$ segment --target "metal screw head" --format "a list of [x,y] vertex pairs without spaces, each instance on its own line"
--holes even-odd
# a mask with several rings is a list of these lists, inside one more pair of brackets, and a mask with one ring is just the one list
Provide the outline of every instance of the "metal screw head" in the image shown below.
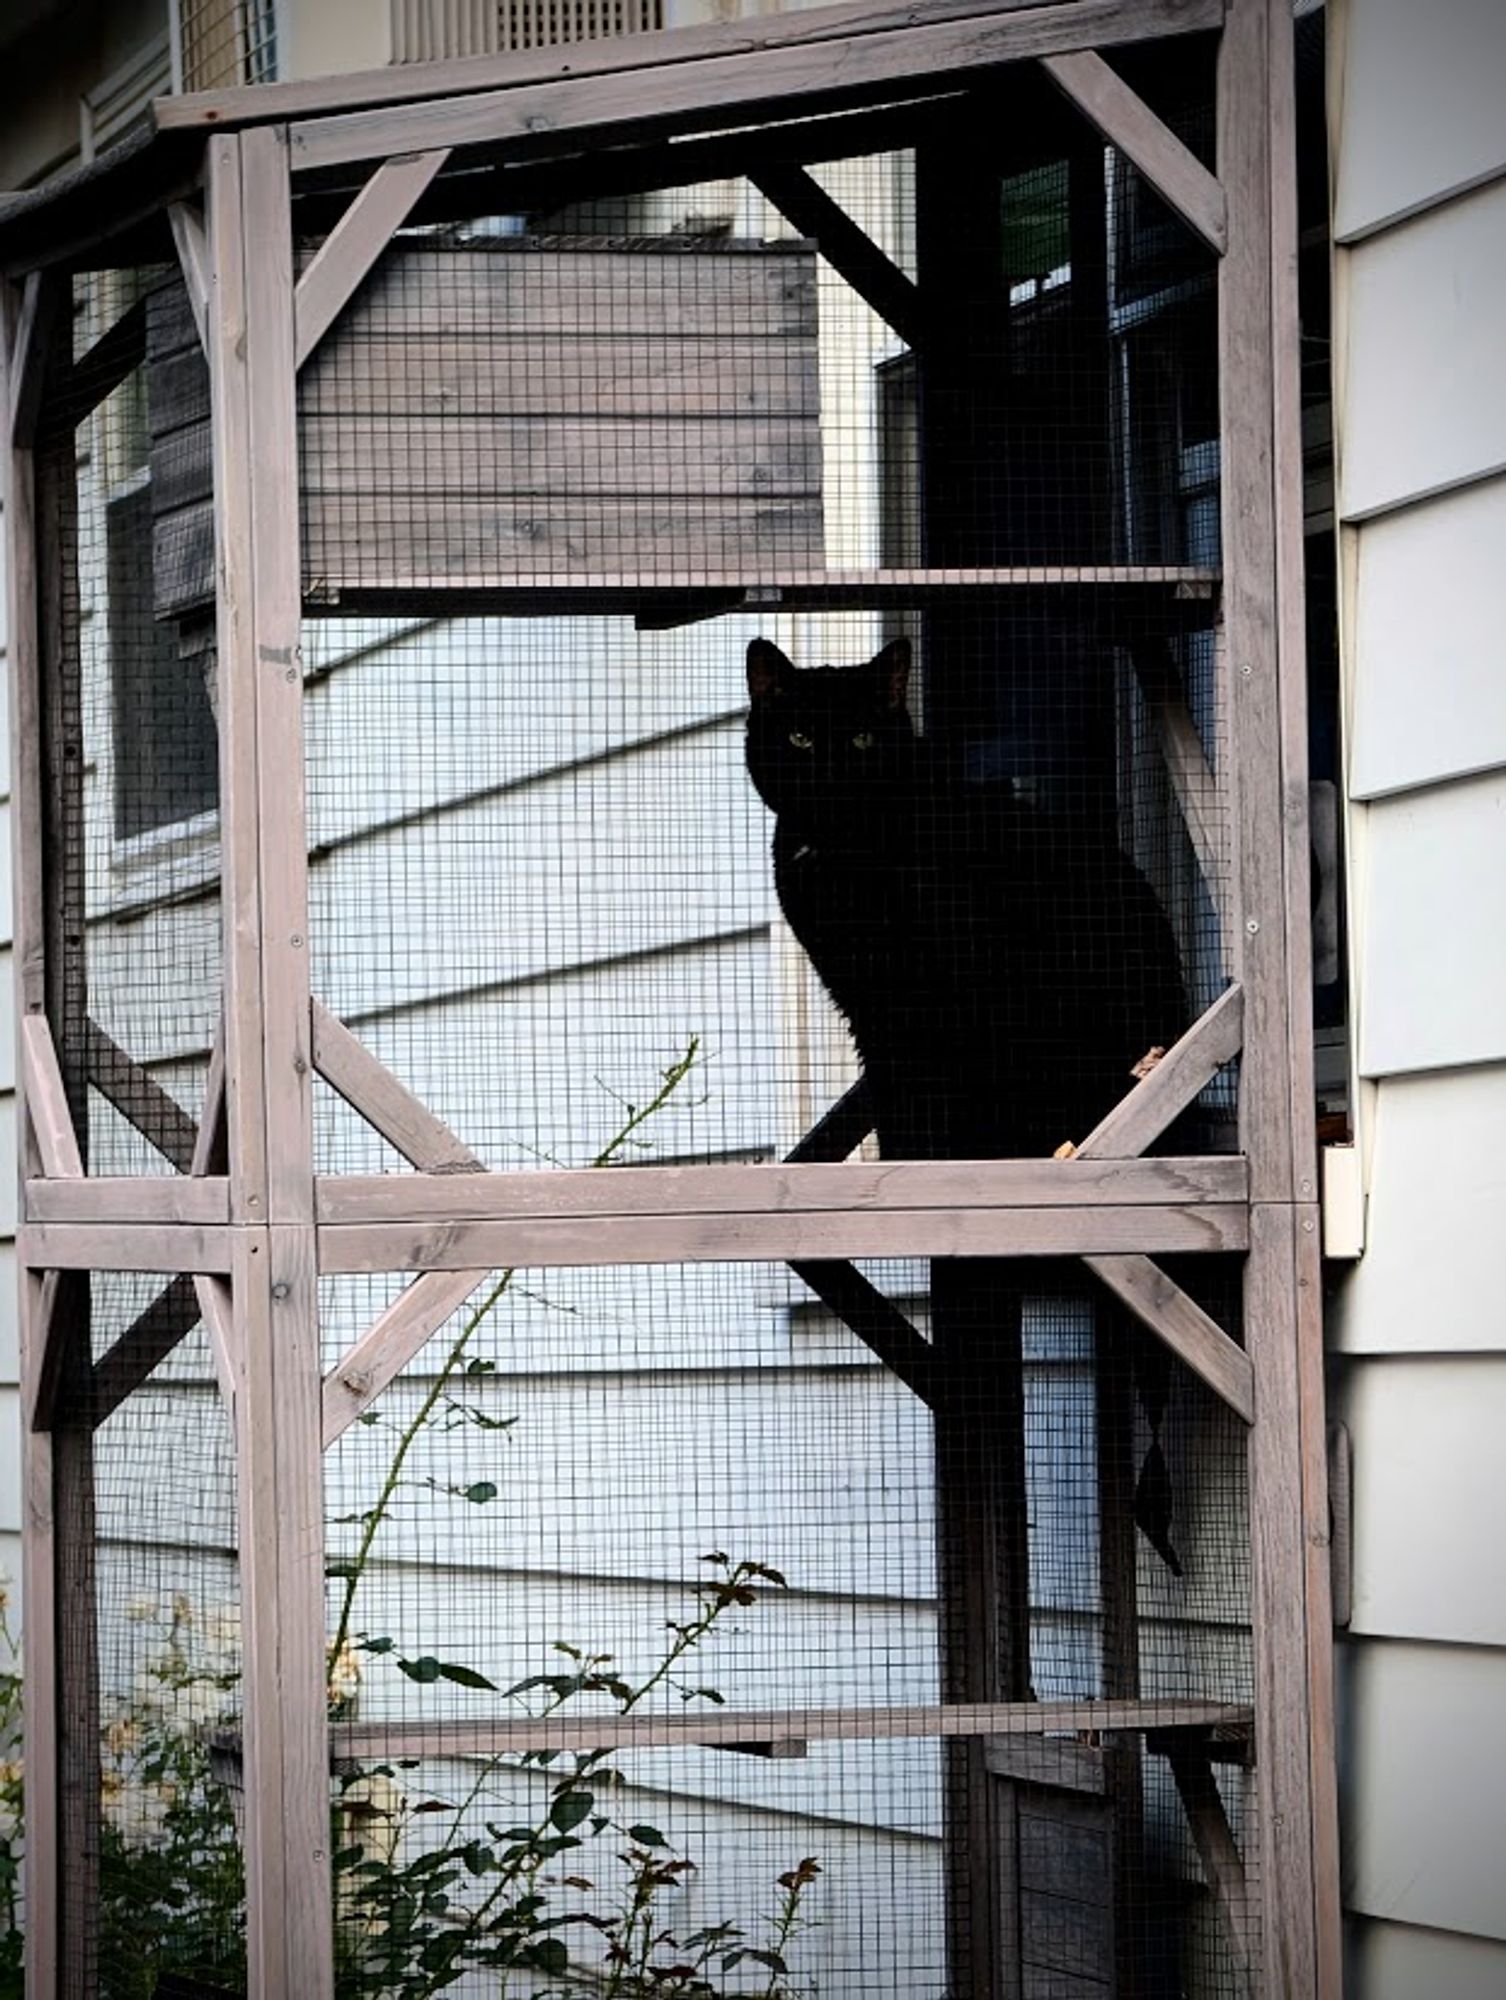
[[1246,920],[1245,929],[1248,934],[1253,936],[1259,932],[1260,926],[1259,920],[1254,918],[1250,918]]

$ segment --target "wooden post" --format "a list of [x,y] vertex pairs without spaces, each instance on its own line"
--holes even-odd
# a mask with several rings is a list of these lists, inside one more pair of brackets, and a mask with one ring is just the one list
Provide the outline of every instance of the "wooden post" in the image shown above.
[[226,1079],[231,1197],[234,1398],[245,1641],[246,1850],[250,1994],[261,2000],[294,1993],[315,2000],[333,1993],[324,1614],[321,1405],[314,1242],[310,1043],[292,255],[286,133],[272,126],[209,141],[208,213],[213,274],[208,325],[215,449],[226,1004]]

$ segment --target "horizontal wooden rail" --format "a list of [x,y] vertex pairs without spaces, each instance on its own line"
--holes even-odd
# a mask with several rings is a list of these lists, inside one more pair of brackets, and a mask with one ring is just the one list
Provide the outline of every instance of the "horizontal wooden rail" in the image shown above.
[[778,1216],[837,1211],[864,1213],[946,1209],[959,1211],[1232,1204],[1247,1200],[1248,1168],[1239,1155],[1189,1158],[1102,1158],[658,1167],[521,1172],[321,1176],[317,1182],[316,1220],[328,1225],[551,1221],[603,1217]]
[[180,1223],[26,1223],[17,1234],[20,1263],[33,1271],[86,1269],[153,1272],[168,1275],[183,1273],[226,1273],[231,1269],[231,1227]]
[[217,1224],[229,1221],[229,1184],[224,1178],[160,1176],[82,1178],[75,1180],[32,1179],[25,1185],[25,1215],[33,1223],[86,1224]]
[[417,1722],[397,1718],[331,1725],[331,1755],[352,1759],[489,1755],[546,1751],[717,1746],[749,1743],[881,1740],[1125,1732],[1138,1733],[1165,1730],[1248,1730],[1252,1709],[1213,1701],[1119,1699],[852,1708],[829,1708],[653,1714],[562,1715]]

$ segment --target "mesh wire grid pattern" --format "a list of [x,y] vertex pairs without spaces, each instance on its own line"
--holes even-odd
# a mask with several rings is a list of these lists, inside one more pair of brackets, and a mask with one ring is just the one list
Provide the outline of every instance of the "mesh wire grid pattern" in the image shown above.
[[[934,346],[918,356],[741,181],[550,216],[528,235],[414,233],[395,244],[301,392],[314,991],[491,1167],[756,1160],[786,1152],[857,1074],[851,1039],[821,985],[856,929],[870,986],[916,967],[879,1124],[887,1153],[1049,1152],[1086,1125],[1224,984],[1224,755],[1212,595],[1168,573],[1217,567],[1218,462],[1210,268],[1119,161],[1081,138],[1043,165],[991,169],[969,190],[933,149],[837,163],[818,175],[903,271],[949,300]],[[1250,1699],[1243,1433],[1223,1409],[1063,1272],[917,1265],[869,1271],[943,1351],[954,1387],[934,1415],[779,1266],[512,1273],[445,1374],[467,1316],[448,1325],[328,1461],[334,1720],[365,1733],[333,1771],[343,1988],[359,1992],[397,1910],[438,1962],[458,1938],[520,1954],[510,1991],[551,1992],[583,1962],[609,1985],[694,1961],[720,1992],[947,1994],[971,1954],[1056,1993],[1237,1993],[1256,1889],[1237,1730],[1176,1766],[1173,1740],[1078,1729],[1037,1740],[851,1734],[716,1749],[680,1736],[578,1768],[514,1751],[406,1759],[404,1727],[564,1705],[591,1715],[930,1709],[943,1700]],[[116,1078],[88,1102],[91,1171],[169,1171],[198,1112],[220,996],[204,380],[179,287],[149,297],[148,361],[92,418],[75,465],[78,779],[60,806],[66,907],[80,912],[85,962],[60,1002],[68,1072]],[[904,637],[924,769],[894,812],[839,774],[828,795],[866,837],[840,851],[839,910],[796,920],[769,858],[773,816],[747,771],[748,645],[768,639],[799,666],[862,663]],[[101,1681],[111,1702],[141,1676],[132,1605],[191,1601],[202,1569],[233,1578],[232,1534],[204,1519],[190,1560],[156,1521],[167,1439],[210,1437],[203,1349],[185,1348],[105,1424],[114,1584],[100,1590]],[[331,1091],[318,1095],[319,1170],[399,1169],[398,1157]],[[1125,563],[1160,567],[1168,586],[990,588],[980,570]],[[397,1279],[324,1281],[326,1363],[373,1322]],[[1233,1079],[1205,1091],[1186,1141],[1230,1143]],[[115,1280],[96,1345],[152,1306],[151,1281]],[[1249,1891],[1212,1871],[1207,1841],[1227,1816]],[[1181,1275],[1231,1327],[1236,1286],[1203,1270]],[[987,1865],[967,1854],[982,1809]]]

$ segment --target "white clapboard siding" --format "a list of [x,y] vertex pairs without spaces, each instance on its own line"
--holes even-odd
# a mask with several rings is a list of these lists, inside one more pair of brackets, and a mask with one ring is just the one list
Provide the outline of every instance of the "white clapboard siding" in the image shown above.
[[1353,1450],[1353,1632],[1506,1647],[1506,1569],[1499,1557],[1500,1522],[1506,1518],[1506,1455],[1499,1444],[1506,1431],[1506,1352],[1496,1356],[1371,1358],[1347,1370],[1338,1412],[1349,1427]]
[[159,1543],[186,1550],[205,1546],[233,1548],[236,1536],[234,1487],[227,1461],[220,1480],[204,1476],[222,1407],[212,1382],[193,1388],[154,1378],[141,1388],[96,1433],[99,1534],[103,1537],[121,1537],[133,1543]]
[[1348,337],[1342,361],[1345,406],[1339,448],[1341,513],[1351,521],[1506,467],[1506,398],[1501,392],[1499,329],[1506,320],[1506,181],[1500,181],[1357,246],[1345,257]]
[[1352,1991],[1368,2000],[1418,2000],[1418,1995],[1431,1995],[1436,2000],[1498,2000],[1506,1990],[1506,1943],[1374,1919],[1352,1922],[1346,1935],[1346,1961],[1352,1981]]
[[771,909],[765,812],[745,779],[741,727],[729,721],[695,737],[634,751],[580,772],[568,773],[337,849],[313,871],[311,929],[315,983],[330,1008],[341,1016],[669,946],[762,923]]
[[[14,1095],[0,1096],[0,1161],[13,1162],[17,1159],[17,1104]],[[17,1192],[15,1171],[8,1170],[0,1174],[0,1237],[14,1236],[17,1222]]]
[[[0,1091],[9,1091],[15,1087],[15,996],[11,947],[7,945],[0,949]],[[8,811],[0,806],[0,819],[8,819]]]
[[306,705],[310,795],[310,836],[315,845],[382,824],[394,817],[523,779],[739,709],[745,701],[744,658],[748,642],[768,621],[750,618],[720,620],[666,633],[638,634],[629,619],[467,619],[394,631],[389,642],[370,621],[339,621],[335,633],[315,619],[307,624],[306,664],[314,669],[353,647],[365,647],[361,658],[312,675]]
[[1498,1243],[1502,1215],[1506,1212],[1506,1168],[1499,1143],[1506,1124],[1506,1067],[1490,1066],[1428,1076],[1387,1078],[1375,1093],[1366,1255],[1349,1274],[1330,1319],[1330,1339],[1348,1353],[1477,1352],[1505,1349]]
[[94,1019],[137,1061],[154,1061],[207,1053],[219,1015],[221,984],[221,931],[217,886],[183,903],[146,903],[130,921],[103,920],[90,925],[88,936],[90,1007]]
[[0,1385],[12,1385],[19,1381],[18,1327],[15,1306],[17,1287],[17,1271],[15,1246],[13,1240],[0,1240]]
[[1506,1851],[1506,1729],[1502,1728],[1501,1655],[1493,1649],[1441,1646],[1384,1640],[1359,1640],[1346,1645],[1342,1677],[1346,1692],[1346,1806],[1348,1903],[1357,1912],[1506,1942],[1506,1898],[1502,1892],[1502,1858]]
[[11,1380],[0,1380],[0,1534],[17,1533],[21,1527],[20,1450],[21,1425],[19,1391]]
[[1350,793],[1358,800],[1506,765],[1506,627],[1499,610],[1499,572],[1506,541],[1506,477],[1459,490],[1367,523],[1357,538],[1354,647],[1358,669],[1354,680]]
[[1360,1072],[1368,1077],[1506,1058],[1506,868],[1506,775],[1496,774],[1375,803],[1368,808],[1361,949]]
[[1457,189],[1466,188],[1506,165],[1506,9],[1491,0],[1367,0],[1345,11],[1341,67],[1343,111],[1336,128],[1334,233],[1341,239],[1373,228]]
[[12,939],[12,878],[10,813],[8,805],[0,813],[0,943],[8,948]]

